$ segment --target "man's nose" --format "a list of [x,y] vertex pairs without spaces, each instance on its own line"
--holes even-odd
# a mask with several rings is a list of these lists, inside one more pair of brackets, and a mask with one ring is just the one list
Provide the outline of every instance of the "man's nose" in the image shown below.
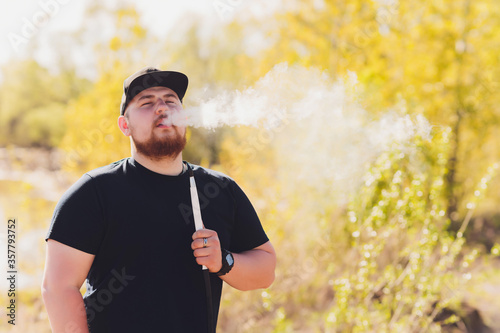
[[165,102],[161,99],[159,99],[159,101],[157,103],[155,112],[156,114],[160,114],[166,111],[167,110],[167,106]]

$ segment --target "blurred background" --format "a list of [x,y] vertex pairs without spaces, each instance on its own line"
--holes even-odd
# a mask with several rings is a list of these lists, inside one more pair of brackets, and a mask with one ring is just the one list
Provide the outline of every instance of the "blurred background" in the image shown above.
[[[225,0],[153,1],[25,0],[3,4],[0,16],[0,190],[1,244],[7,244],[7,219],[17,218],[18,308],[15,327],[6,323],[4,314],[0,322],[1,332],[51,332],[39,291],[45,258],[45,236],[54,207],[63,192],[86,171],[131,155],[129,144],[116,125],[124,77],[147,65],[185,72],[191,80],[184,104],[188,108],[229,92],[254,91],[288,109],[287,92],[304,116],[285,116],[275,127],[225,126],[214,129],[191,128],[183,159],[227,173],[239,183],[251,199],[278,254],[277,278],[271,289],[240,293],[225,287],[218,327],[219,332],[500,332],[500,169],[500,52],[500,2],[493,0],[411,0],[407,1],[387,0],[293,0],[280,2]],[[8,303],[6,277],[0,279],[0,300],[3,310]],[[0,264],[7,272],[6,245],[0,247]]]

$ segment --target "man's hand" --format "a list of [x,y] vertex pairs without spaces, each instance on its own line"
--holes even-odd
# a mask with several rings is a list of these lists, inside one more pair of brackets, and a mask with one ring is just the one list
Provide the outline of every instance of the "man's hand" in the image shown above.
[[[238,253],[232,253],[234,258],[234,265],[230,272],[220,277],[224,281],[233,287],[240,290],[250,290],[262,288],[268,288],[273,282],[275,277],[276,255],[272,245],[269,241],[253,249]],[[215,273],[219,271],[222,267],[222,257],[219,238],[215,231],[207,229],[201,229],[192,234],[193,241],[191,245],[198,264],[206,266],[210,272]]]
[[193,239],[191,246],[194,251],[194,255],[198,264],[206,266],[210,272],[215,273],[219,271],[222,267],[222,256],[221,252],[220,243],[217,232],[209,229],[200,229],[194,233],[192,237]]

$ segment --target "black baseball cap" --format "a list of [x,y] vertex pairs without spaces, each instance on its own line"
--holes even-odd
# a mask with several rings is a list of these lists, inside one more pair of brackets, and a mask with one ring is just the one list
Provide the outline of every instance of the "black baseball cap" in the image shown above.
[[120,109],[120,114],[124,115],[126,109],[130,101],[143,90],[153,87],[162,86],[172,89],[176,93],[182,103],[182,101],[188,86],[188,77],[183,73],[172,71],[162,71],[153,67],[145,67],[128,77],[124,82],[124,92],[122,98]]

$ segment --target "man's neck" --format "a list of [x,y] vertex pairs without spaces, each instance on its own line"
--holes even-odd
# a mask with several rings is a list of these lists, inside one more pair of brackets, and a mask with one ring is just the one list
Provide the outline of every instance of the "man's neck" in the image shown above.
[[164,158],[160,160],[154,160],[135,151],[132,151],[132,158],[140,164],[148,169],[152,171],[160,174],[173,176],[178,175],[183,171],[182,153],[173,159],[169,158]]

